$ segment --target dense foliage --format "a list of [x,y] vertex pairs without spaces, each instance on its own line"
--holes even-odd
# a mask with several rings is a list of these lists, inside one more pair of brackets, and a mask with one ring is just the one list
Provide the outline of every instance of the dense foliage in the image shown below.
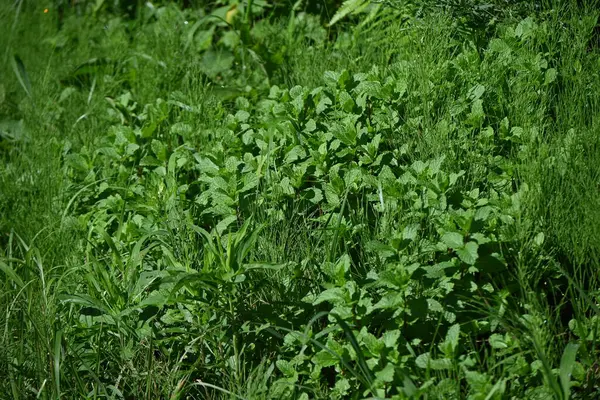
[[0,148],[0,372],[0,398],[180,399],[185,398],[302,399],[504,399],[596,399],[600,390],[600,353],[596,339],[600,321],[600,136],[600,60],[596,36],[597,7],[576,2],[462,1],[245,1],[50,1],[44,4],[19,0],[1,7]]

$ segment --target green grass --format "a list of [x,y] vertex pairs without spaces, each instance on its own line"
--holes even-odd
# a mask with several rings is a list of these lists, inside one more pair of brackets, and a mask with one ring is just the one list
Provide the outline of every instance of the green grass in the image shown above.
[[113,10],[67,9],[59,29],[57,4],[18,2],[0,8],[0,115],[0,374],[0,398],[179,399],[361,398],[582,399],[598,397],[600,224],[598,117],[600,101],[599,54],[594,31],[599,9],[567,2],[543,3],[537,11],[518,4],[490,11],[497,19],[492,22],[475,7],[445,9],[434,2],[382,7],[370,22],[363,13],[326,26],[334,12],[304,13],[302,8],[255,9],[225,23],[227,7],[206,18],[214,7],[145,6],[135,19],[116,18]]

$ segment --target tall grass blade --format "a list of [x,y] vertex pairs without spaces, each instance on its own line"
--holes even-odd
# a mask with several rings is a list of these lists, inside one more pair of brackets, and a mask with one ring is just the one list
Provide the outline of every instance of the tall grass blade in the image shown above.
[[60,382],[61,350],[61,345],[63,333],[61,329],[55,334],[54,347],[53,361],[54,377],[54,381],[56,393],[58,398],[62,397],[61,396]]
[[241,400],[247,400],[247,399],[230,391],[215,385],[198,380],[192,385],[199,386],[200,386],[214,389],[226,394],[234,397]]
[[366,360],[357,340],[352,331],[346,322],[342,318],[332,312],[331,314],[336,320],[344,332],[347,338],[354,349],[358,358],[358,362],[363,374],[370,386],[372,385],[373,381],[373,377],[372,372],[368,366]]
[[2,261],[0,261],[0,271],[4,272],[19,288],[23,288],[24,284],[22,280],[14,270],[14,269]]
[[14,72],[20,84],[28,96],[30,97],[32,96],[31,85],[28,74],[22,61],[19,56],[15,54],[11,60],[11,64]]

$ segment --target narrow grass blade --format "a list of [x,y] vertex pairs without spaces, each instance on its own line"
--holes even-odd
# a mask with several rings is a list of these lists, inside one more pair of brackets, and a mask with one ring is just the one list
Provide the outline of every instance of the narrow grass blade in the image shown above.
[[23,288],[24,284],[24,283],[14,270],[8,265],[1,261],[0,262],[0,271],[4,272],[12,281],[16,283],[19,288]]
[[112,251],[116,259],[118,266],[118,267],[121,271],[124,267],[120,252],[119,252],[113,239],[105,230],[98,226],[97,228],[96,226],[96,232],[101,236]]
[[42,395],[45,388],[46,382],[47,384],[47,379],[45,379],[42,384],[39,390],[37,390],[36,400],[37,399],[39,399]]
[[358,359],[358,363],[369,385],[372,385],[373,381],[373,377],[371,371],[367,365],[366,360],[357,340],[352,331],[346,322],[342,318],[335,314],[331,313],[338,323],[343,330],[346,336],[350,342],[356,353]]
[[61,398],[60,381],[60,362],[61,354],[62,330],[60,330],[55,334],[54,347],[53,363],[54,375],[54,379],[55,389],[57,397]]
[[221,387],[198,380],[193,385],[211,388],[217,390],[226,394],[242,400],[246,400],[245,398],[234,393]]
[[64,210],[62,214],[62,221],[64,221],[68,213],[69,208],[70,208],[78,196],[82,193],[87,189],[98,184],[98,183],[103,181],[107,179],[101,179],[93,182],[83,187],[72,196]]
[[11,64],[14,72],[20,84],[23,88],[28,96],[31,97],[31,84],[27,73],[24,64],[18,55],[14,55],[11,60]]
[[82,295],[60,295],[58,299],[65,303],[72,303],[80,305],[85,308],[97,310],[103,314],[107,314],[107,315],[111,314],[109,310],[97,300],[87,295],[80,294]]
[[559,384],[556,379],[554,374],[553,374],[551,365],[546,356],[541,346],[538,341],[535,337],[535,333],[532,334],[532,339],[536,354],[538,358],[542,362],[542,366],[541,370],[545,378],[546,383],[551,391],[552,391],[557,398],[562,398],[562,392]]

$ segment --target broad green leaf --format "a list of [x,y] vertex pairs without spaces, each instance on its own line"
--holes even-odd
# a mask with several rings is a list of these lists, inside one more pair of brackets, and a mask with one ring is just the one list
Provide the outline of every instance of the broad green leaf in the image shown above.
[[417,238],[419,229],[420,228],[420,224],[411,224],[409,225],[408,225],[404,228],[402,233],[402,237],[404,240],[413,241]]
[[285,164],[289,164],[293,163],[298,160],[303,158],[306,157],[306,153],[303,147],[298,145],[290,149],[285,156],[284,161]]
[[[355,102],[354,99],[348,92],[344,91],[340,91],[338,94],[338,101],[344,111],[351,114],[355,106]],[[346,125],[346,129],[350,128],[348,127],[350,126]]]
[[378,97],[382,95],[382,90],[381,83],[376,81],[362,81],[353,91],[358,94],[364,94],[373,97]]
[[556,69],[552,68],[550,68],[546,70],[545,75],[545,84],[547,85],[555,81],[557,77],[557,73]]
[[[192,127],[185,123],[180,122],[173,124],[170,129],[170,132],[175,135],[187,136],[187,135],[191,134],[192,130]],[[184,110],[188,111],[190,110],[186,109]]]
[[570,399],[571,375],[575,366],[576,356],[579,348],[579,344],[569,343],[566,347],[562,355],[559,369],[559,373],[560,381],[563,392],[563,399]]
[[442,370],[447,370],[452,368],[453,364],[450,359],[432,359],[430,353],[428,352],[420,355],[416,358],[415,362],[418,367],[423,369]]
[[324,79],[328,86],[334,88],[336,87],[343,88],[350,77],[350,73],[346,70],[342,70],[341,72],[330,71],[326,71],[324,75]]
[[340,357],[336,356],[329,351],[325,350],[322,350],[316,354],[312,359],[313,363],[319,366],[324,368],[329,367],[335,365],[339,363]]
[[481,85],[482,84],[478,84],[476,85],[470,89],[467,95],[471,100],[476,100],[480,98],[481,98],[485,91],[485,86]]
[[445,358],[441,358],[443,359],[434,359],[430,360],[430,368],[434,370],[448,370],[452,369],[453,365],[453,363],[451,359]]
[[214,175],[218,173],[219,172],[219,168],[213,161],[208,158],[200,156],[197,152],[194,156],[197,162],[197,166],[196,167],[200,172],[205,173],[209,175]]
[[329,183],[328,182],[325,186],[325,196],[328,204],[332,207],[339,207],[341,203],[340,198],[336,192],[335,188]]
[[311,188],[309,189],[308,189],[304,192],[307,199],[314,204],[316,204],[320,203],[323,199],[322,191],[320,189],[316,188]]
[[[58,102],[61,103],[63,102],[71,96],[72,94],[77,92],[77,89],[73,87],[66,87],[61,93]],[[2,99],[0,98],[0,104],[2,104]],[[2,96],[1,92],[0,94],[0,97]],[[0,89],[1,91],[1,87]]]
[[508,345],[505,340],[503,335],[497,334],[492,334],[488,340],[492,348],[497,349],[501,349],[508,348]]
[[488,219],[493,210],[492,207],[488,206],[485,206],[478,208],[474,216],[474,220],[478,220],[485,221]]
[[135,143],[128,143],[125,149],[125,155],[130,156],[131,156],[138,150],[140,146]]
[[343,285],[345,282],[344,278],[346,274],[350,269],[350,265],[351,261],[350,257],[345,253],[335,264],[331,263],[329,268],[324,268],[324,272],[338,284]]
[[363,328],[357,337],[357,340],[365,346],[372,355],[374,357],[380,356],[381,351],[385,348],[385,344],[364,328]]
[[397,309],[404,305],[405,294],[401,292],[390,292],[392,293],[387,293],[374,305],[374,309]]
[[277,368],[286,376],[289,377],[293,376],[297,373],[296,372],[292,365],[288,361],[284,360],[277,360],[276,363]]
[[465,377],[469,386],[473,392],[478,393],[487,393],[490,389],[490,377],[486,374],[474,371],[465,371]]
[[313,301],[313,305],[317,305],[324,302],[328,302],[332,304],[345,304],[346,300],[346,295],[345,291],[341,288],[334,288],[328,289],[320,293],[317,298]]
[[545,240],[545,236],[543,232],[539,232],[534,238],[534,243],[537,247],[541,247],[543,244]]
[[65,157],[65,161],[68,166],[78,171],[83,172],[88,172],[90,167],[85,157],[78,153],[69,154]]
[[[214,27],[209,28],[211,29],[206,30],[202,30],[197,33],[194,38],[195,45],[195,49],[197,52],[201,52],[210,49],[213,39],[214,31]],[[189,40],[186,44],[186,49],[188,46]]]
[[378,241],[370,241],[365,244],[367,250],[375,252],[384,259],[390,258],[396,254],[396,249],[390,245],[382,243]]
[[206,24],[207,24],[208,20],[207,18],[200,18],[194,25],[190,27],[187,33],[187,37],[184,46],[184,50],[187,50],[193,41],[194,41],[197,30],[202,26]]
[[244,175],[242,180],[243,186],[239,191],[239,193],[245,193],[251,190],[256,188],[259,184],[260,180],[258,176],[254,173],[248,173]]
[[463,246],[464,242],[463,240],[463,236],[459,233],[455,232],[448,232],[441,236],[441,238],[442,242],[448,247],[453,249],[457,249]]
[[380,381],[388,383],[392,382],[394,378],[395,369],[393,364],[392,363],[388,363],[381,371],[375,372],[375,377]]
[[478,244],[474,242],[470,241],[470,242],[466,243],[464,247],[455,250],[460,259],[467,264],[472,265],[477,261],[478,257]]
[[533,33],[536,28],[536,24],[531,17],[528,17],[520,21],[515,30],[515,35],[522,40],[526,39]]
[[225,72],[230,70],[232,65],[234,61],[234,55],[227,51],[223,51],[207,50],[204,54],[200,62],[199,66],[202,72],[203,72],[211,78],[214,78],[218,75]]
[[[340,378],[338,377],[335,385],[333,393],[335,393],[338,397],[339,398],[346,398],[345,396],[348,394],[352,387],[351,386],[347,378]],[[308,398],[308,394],[306,398],[307,400]]]
[[483,102],[481,99],[477,99],[472,103],[471,110],[470,114],[469,114],[466,122],[475,127],[481,125],[485,116],[485,112],[483,106]]
[[390,348],[394,348],[396,347],[398,343],[397,343],[400,336],[400,331],[398,330],[389,330],[383,333],[382,339],[386,347]]
[[237,221],[237,217],[236,215],[232,215],[225,218],[218,223],[216,227],[217,235],[222,236],[224,232],[233,222]]
[[450,327],[448,331],[444,342],[440,346],[441,349],[447,357],[452,357],[455,353],[459,343],[460,329],[460,324],[455,324]]
[[324,112],[328,107],[329,106],[333,104],[331,99],[327,96],[323,95],[318,102],[315,110],[317,114],[320,114]]

